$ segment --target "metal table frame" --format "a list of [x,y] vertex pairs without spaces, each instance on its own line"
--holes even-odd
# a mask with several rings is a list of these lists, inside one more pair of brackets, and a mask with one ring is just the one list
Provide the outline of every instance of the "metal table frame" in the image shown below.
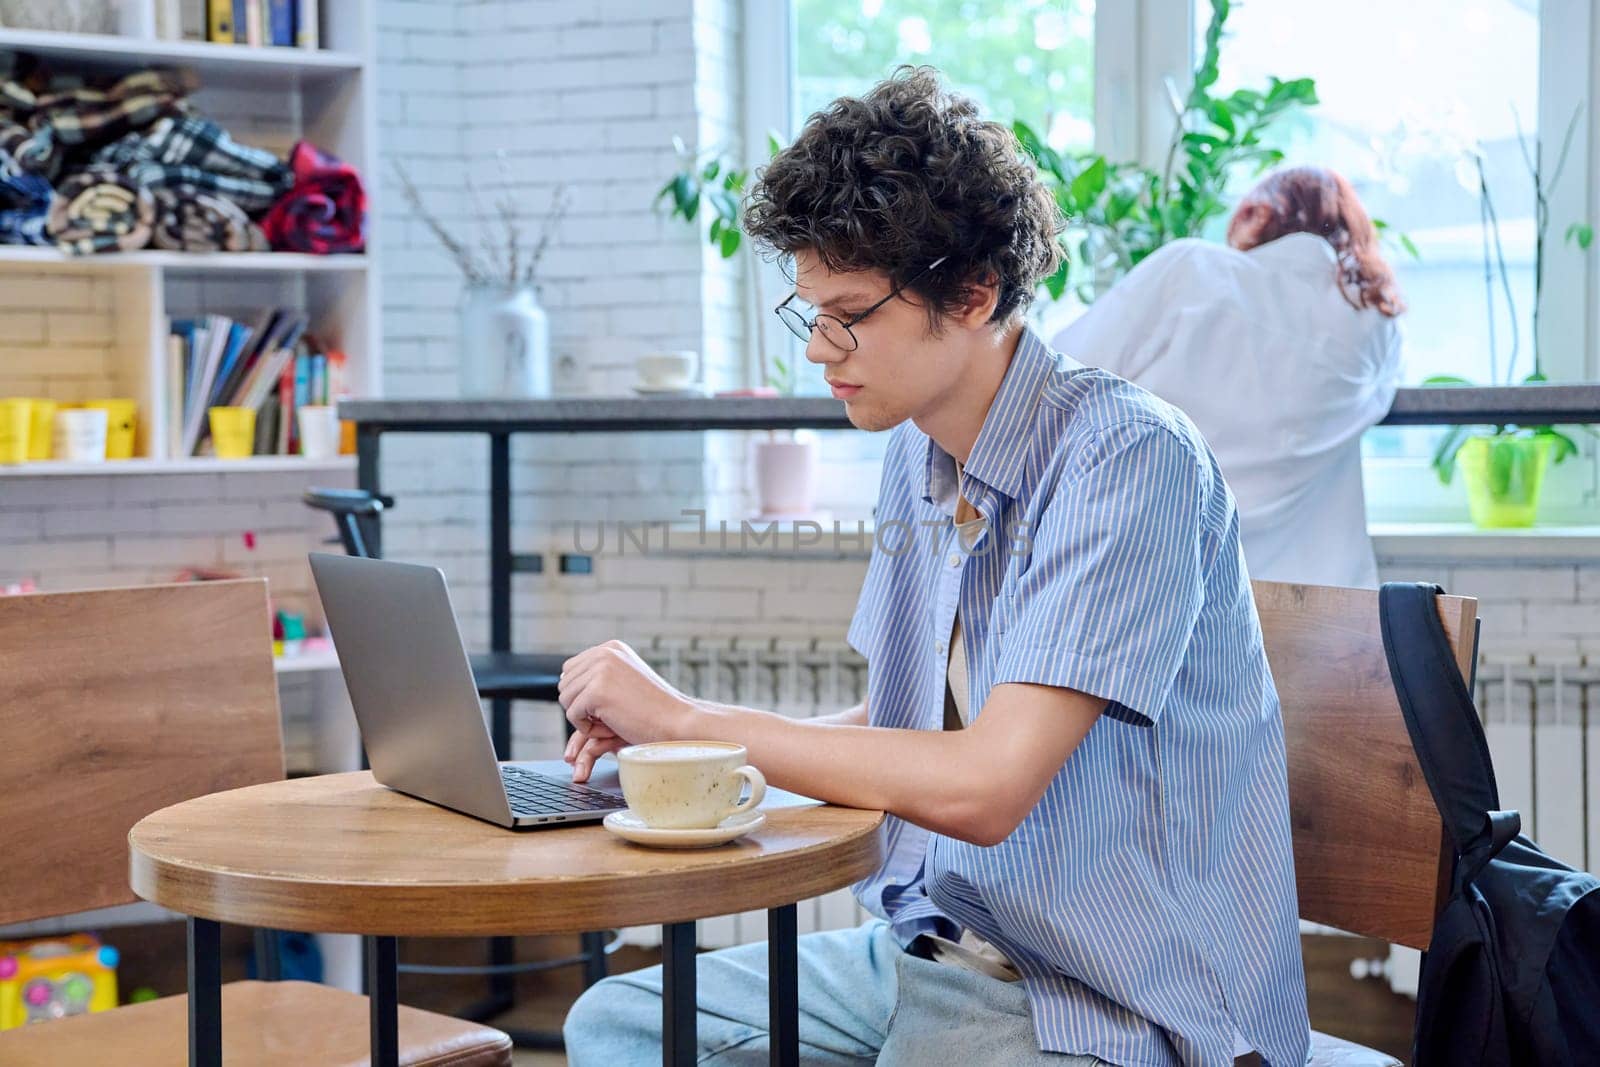
[[[188,1060],[190,1067],[222,1067],[221,922],[189,916],[187,923]],[[695,921],[663,925],[662,1049],[664,1067],[691,1067],[696,1061],[697,1039]],[[781,1067],[799,1067],[798,1007],[797,904],[769,909],[769,1008],[770,1062]],[[398,1067],[398,939],[393,936],[364,936],[365,978],[368,991],[371,1061],[372,1067]],[[262,978],[278,979],[274,952],[260,952]],[[257,948],[270,941],[270,932],[258,931]]]

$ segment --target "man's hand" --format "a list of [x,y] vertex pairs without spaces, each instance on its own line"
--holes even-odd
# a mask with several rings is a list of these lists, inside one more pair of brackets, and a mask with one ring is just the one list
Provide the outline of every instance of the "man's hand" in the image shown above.
[[614,640],[587,649],[564,663],[558,686],[559,700],[575,730],[563,757],[574,767],[574,781],[588,780],[596,758],[628,745],[674,739],[689,733],[698,705],[670,685],[624,642]]

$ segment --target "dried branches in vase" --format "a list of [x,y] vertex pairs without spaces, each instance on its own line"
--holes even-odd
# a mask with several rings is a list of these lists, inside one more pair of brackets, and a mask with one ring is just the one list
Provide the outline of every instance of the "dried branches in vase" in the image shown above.
[[525,234],[524,204],[519,197],[504,152],[498,153],[502,193],[487,209],[470,175],[465,182],[476,220],[484,232],[476,248],[462,238],[427,208],[420,192],[398,160],[393,165],[407,202],[452,258],[469,286],[503,286],[509,289],[537,286],[538,268],[561,221],[571,204],[566,184],[557,185],[552,194],[550,206],[534,237]]

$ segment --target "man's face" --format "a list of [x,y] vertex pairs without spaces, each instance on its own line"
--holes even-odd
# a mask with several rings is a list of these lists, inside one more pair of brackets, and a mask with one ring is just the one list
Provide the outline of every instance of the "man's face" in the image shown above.
[[[844,351],[824,336],[822,329],[813,330],[805,351],[808,360],[821,366],[835,396],[845,401],[848,419],[858,428],[873,431],[889,429],[936,406],[960,377],[962,360],[954,330],[947,329],[938,337],[930,333],[926,307],[916,295],[904,291],[851,327],[858,343],[855,351]],[[878,271],[835,273],[827,269],[810,250],[800,250],[795,259],[797,294],[817,311],[848,322],[889,294],[893,287],[888,276]]]

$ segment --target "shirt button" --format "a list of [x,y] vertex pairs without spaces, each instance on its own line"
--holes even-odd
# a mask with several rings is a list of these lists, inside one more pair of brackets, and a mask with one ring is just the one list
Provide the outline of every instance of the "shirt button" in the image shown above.
[[948,558],[948,563],[950,567],[954,568],[959,566],[960,561],[959,556],[955,554],[951,554]]
[[943,655],[946,649],[944,642],[936,642],[936,650],[938,654]]

